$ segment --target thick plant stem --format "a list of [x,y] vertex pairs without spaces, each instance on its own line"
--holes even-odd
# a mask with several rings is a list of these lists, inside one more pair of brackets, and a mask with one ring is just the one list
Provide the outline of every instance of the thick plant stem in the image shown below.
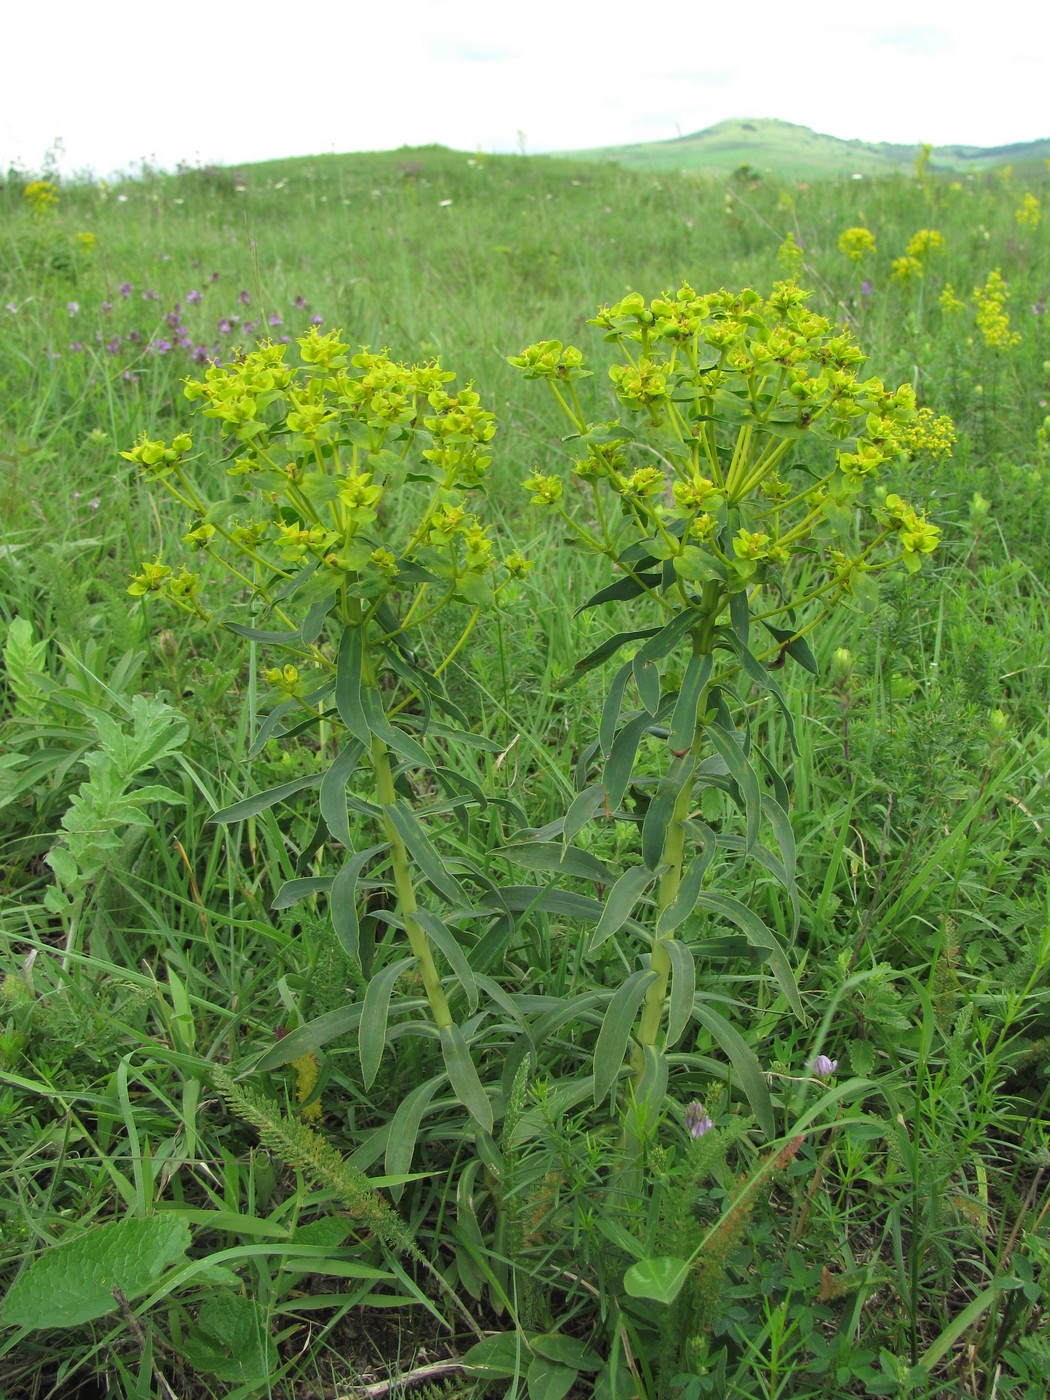
[[[414,916],[418,906],[408,854],[403,840],[384,809],[384,829],[391,848],[391,859],[399,906],[411,949],[418,961],[421,977],[436,1025],[440,1030],[450,1025],[453,1021],[425,930]],[[379,800],[385,809],[395,803],[396,796],[387,744],[378,736],[373,734],[371,746],[372,760]]]

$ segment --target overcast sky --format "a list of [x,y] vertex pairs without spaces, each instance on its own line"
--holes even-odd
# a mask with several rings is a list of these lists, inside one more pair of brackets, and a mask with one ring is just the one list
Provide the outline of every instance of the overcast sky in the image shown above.
[[136,168],[143,159],[169,169],[178,162],[231,164],[301,154],[383,149],[437,143],[464,150],[539,152],[664,139],[693,132],[728,118],[776,117],[847,139],[995,145],[1050,136],[1045,57],[1050,49],[1050,7],[974,4],[967,0],[878,0],[873,4],[804,0],[558,0],[305,0],[211,0],[108,0],[50,5],[38,2],[10,7],[3,21],[4,72],[0,92],[0,165],[37,169],[56,139],[65,146],[59,168],[105,174]]

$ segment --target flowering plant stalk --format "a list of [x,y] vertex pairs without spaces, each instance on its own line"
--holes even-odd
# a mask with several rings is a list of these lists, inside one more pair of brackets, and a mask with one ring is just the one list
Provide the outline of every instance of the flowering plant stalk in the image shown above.
[[[752,858],[788,892],[794,929],[799,916],[787,787],[751,728],[751,689],[758,689],[778,707],[793,746],[793,719],[774,672],[789,658],[811,673],[818,670],[806,637],[840,604],[870,605],[878,574],[898,564],[914,572],[937,545],[939,530],[917,509],[878,484],[886,468],[919,447],[948,446],[950,424],[916,408],[913,390],[859,377],[865,357],[849,335],[807,307],[807,293],[785,281],[767,299],[752,290],[699,295],[687,285],[647,303],[638,293],[600,311],[594,321],[618,353],[609,373],[620,412],[614,420],[591,421],[581,399],[580,384],[590,373],[578,348],[542,341],[510,360],[528,377],[545,381],[570,426],[574,481],[587,500],[587,512],[567,510],[563,479],[536,471],[524,483],[534,505],[558,516],[579,546],[608,560],[616,577],[578,609],[629,603],[638,620],[580,659],[573,675],[582,677],[619,652],[628,654],[608,684],[597,737],[578,764],[579,792],[559,827],[565,849],[596,814],[638,826],[640,863],[627,866],[609,890],[591,947],[628,928],[648,940],[648,956],[609,1003],[595,1053],[594,1096],[599,1102],[620,1077],[634,1016],[630,1079],[633,1100],[659,1102],[667,1082],[667,1055],[695,1016],[731,1057],[763,1127],[772,1132],[772,1114],[757,1063],[727,1022],[697,995],[695,966],[703,915],[734,924],[770,967],[786,1003],[802,1018],[803,1008],[785,952],[773,931],[738,897],[710,888],[715,855]],[[742,839],[719,811],[714,788],[744,816]],[[667,755],[657,775],[644,770],[653,738]],[[639,704],[623,710],[631,686]]]
[[[232,586],[232,598],[213,611],[205,604],[201,573],[156,560],[143,562],[128,591],[135,596],[157,595],[206,623],[219,624],[282,659],[263,672],[276,700],[260,727],[249,757],[272,738],[290,738],[313,726],[342,740],[328,771],[283,784],[218,812],[215,819],[229,823],[260,812],[306,788],[319,788],[317,832],[300,855],[298,877],[281,888],[275,908],[325,891],[337,936],[369,975],[373,953],[364,947],[357,907],[359,882],[368,868],[373,888],[385,868],[410,954],[373,979],[358,1014],[360,1051],[366,1087],[374,1080],[382,1057],[392,988],[399,977],[419,977],[454,1093],[482,1126],[491,1127],[492,1113],[456,1018],[436,954],[440,950],[468,999],[477,998],[472,976],[451,932],[426,905],[435,894],[461,915],[471,902],[459,878],[444,867],[421,819],[458,812],[473,799],[432,752],[465,739],[465,719],[443,690],[441,675],[469,638],[478,618],[529,565],[517,553],[499,562],[487,529],[467,503],[487,474],[494,421],[471,386],[453,392],[451,375],[436,362],[407,366],[366,348],[352,355],[336,333],[313,329],[298,341],[301,364],[288,364],[285,345],[267,344],[186,384],[186,396],[224,429],[227,449],[206,475],[191,469],[192,437],[182,432],[168,444],[144,436],[124,455],[190,513],[183,546],[209,558]],[[467,610],[466,622],[442,661],[428,672],[412,645],[441,610],[456,605]],[[410,772],[434,771],[448,795],[425,808],[414,800]],[[301,874],[326,844],[344,852],[335,877]],[[378,839],[355,851],[350,816]],[[361,795],[361,770],[371,774],[371,799]]]

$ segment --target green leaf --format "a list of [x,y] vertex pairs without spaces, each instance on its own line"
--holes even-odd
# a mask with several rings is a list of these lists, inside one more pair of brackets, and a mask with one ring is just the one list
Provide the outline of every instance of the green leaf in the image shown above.
[[690,748],[694,740],[699,703],[704,689],[710,677],[713,665],[713,656],[709,654],[692,654],[688,660],[672,715],[668,742],[671,749],[680,752]]
[[394,986],[400,976],[416,962],[415,956],[397,960],[383,968],[371,978],[367,986],[362,1007],[358,1038],[358,1044],[364,1090],[369,1089],[376,1078],[387,1043],[387,1027],[390,1001]]
[[636,597],[645,592],[655,592],[661,587],[662,573],[650,573],[624,577],[598,591],[575,610],[574,616],[610,601],[628,600]]
[[292,780],[261,792],[214,813],[208,820],[215,824],[230,824],[258,814],[265,811],[301,791],[320,786],[321,775],[313,774]]
[[774,626],[768,622],[763,622],[765,627],[786,653],[807,671],[814,675],[819,675],[819,667],[815,657],[805,637],[796,637],[793,629],[786,629]]
[[583,789],[571,803],[564,820],[563,833],[563,844],[568,847],[579,832],[591,819],[599,807],[603,804],[605,795],[601,784],[594,784]]
[[594,952],[608,938],[620,930],[627,921],[640,897],[656,878],[656,873],[642,865],[629,868],[623,873],[609,892],[601,917],[590,941],[589,951]]
[[112,1289],[117,1288],[131,1301],[149,1290],[169,1266],[182,1259],[191,1242],[188,1223],[174,1212],[140,1218],[125,1217],[89,1230],[69,1242],[49,1247],[19,1274],[0,1306],[0,1324],[32,1330],[77,1326],[115,1311],[117,1305]]
[[728,732],[719,724],[715,723],[708,726],[706,731],[712,743],[725,763],[739,790],[745,813],[748,850],[758,839],[761,814],[761,791],[757,776],[735,735],[738,731]]
[[684,1031],[691,1017],[695,995],[695,962],[692,950],[687,946],[673,939],[663,939],[662,944],[666,949],[671,961],[671,977],[667,1016],[667,1027],[664,1047],[667,1051],[675,1045]]
[[675,808],[682,790],[693,779],[694,761],[690,753],[683,757],[674,761],[665,776],[661,778],[644,817],[641,835],[641,851],[644,863],[652,872],[661,864],[669,829],[675,820]]
[[574,847],[551,842],[525,842],[512,844],[502,848],[501,853],[514,863],[530,869],[547,871],[564,876],[591,880],[601,884],[613,884],[613,874],[609,866],[588,852]]
[[621,803],[632,773],[639,743],[654,721],[654,717],[647,712],[642,712],[627,722],[615,737],[603,770],[602,779],[606,794],[606,800],[610,810],[615,811]]
[[[420,1122],[436,1092],[449,1081],[447,1074],[442,1073],[415,1087],[400,1102],[390,1121],[385,1150],[384,1169],[388,1176],[401,1175],[410,1171],[415,1152]],[[400,1190],[392,1190],[391,1195],[400,1196]]]
[[280,1363],[277,1348],[268,1332],[266,1309],[253,1299],[231,1291],[215,1292],[201,1304],[196,1327],[187,1334],[183,1343],[186,1358],[195,1369],[207,1372],[222,1380],[265,1384]]
[[534,1356],[527,1371],[527,1393],[530,1400],[563,1400],[577,1380],[577,1372],[573,1369],[560,1365],[541,1356]]
[[562,1365],[571,1367],[578,1371],[597,1372],[602,1367],[602,1360],[598,1353],[581,1340],[558,1333],[529,1335],[529,1345],[537,1354]]
[[715,833],[703,823],[693,821],[689,823],[690,832],[699,830],[703,841],[703,851],[693,860],[681,881],[674,902],[662,911],[657,924],[657,936],[663,936],[679,926],[695,910],[705,874],[713,859],[717,844]]
[[399,799],[394,804],[385,804],[383,809],[421,872],[433,887],[451,903],[468,903],[465,893],[456,880],[450,875],[415,814],[404,801]]
[[242,638],[261,644],[295,646],[299,644],[301,640],[300,630],[291,631],[257,629],[231,622],[227,622],[223,624],[227,630]]
[[350,957],[358,962],[360,954],[360,929],[358,916],[356,886],[362,870],[369,860],[386,849],[386,845],[377,845],[352,855],[343,865],[333,881],[329,901],[329,910],[334,930],[343,948]]
[[444,956],[466,995],[468,1014],[472,1015],[477,1009],[479,998],[477,984],[469,962],[455,936],[442,920],[431,912],[417,909],[413,916]]
[[333,877],[306,877],[284,881],[271,905],[271,909],[275,911],[290,907],[301,900],[317,893],[329,890],[333,883]]
[[371,733],[366,719],[362,696],[362,675],[364,642],[361,627],[345,626],[341,635],[337,655],[335,694],[336,706],[341,720],[353,737],[365,747],[371,746]]
[[722,1015],[708,1004],[701,995],[694,1000],[692,1016],[706,1028],[726,1054],[763,1132],[769,1137],[775,1136],[775,1124],[772,1105],[766,1081],[756,1056],[739,1034]]
[[639,1261],[629,1267],[624,1276],[624,1288],[629,1296],[648,1299],[668,1306],[677,1298],[689,1274],[689,1263],[673,1257],[655,1257]]
[[733,897],[702,891],[697,896],[697,906],[719,914],[737,924],[753,945],[763,950],[775,977],[789,1003],[802,1023],[806,1024],[807,1019],[800,999],[796,982],[786,955],[775,935],[755,912]]
[[319,796],[319,810],[333,839],[349,849],[353,845],[349,825],[346,792],[347,783],[358,765],[364,752],[364,746],[360,740],[352,740],[345,744],[321,781]]
[[585,656],[575,664],[570,679],[575,680],[600,665],[629,642],[650,637],[656,635],[661,629],[656,626],[635,631],[617,633]]
[[614,675],[607,689],[600,719],[598,732],[599,746],[603,754],[608,754],[614,741],[622,705],[624,691],[633,671],[633,662],[627,661]]
[[491,1134],[493,1123],[492,1105],[482,1085],[460,1026],[454,1024],[440,1028],[441,1045],[446,1068],[452,1088],[458,1100],[468,1111],[480,1127]]
[[793,717],[782,690],[770,671],[763,666],[748,648],[743,640],[735,633],[730,633],[730,640],[739,658],[744,669],[756,686],[770,694],[774,699],[783,717],[792,752],[797,755],[799,751]]
[[350,1033],[357,1027],[361,1017],[360,1003],[336,1008],[290,1031],[273,1045],[257,1063],[256,1068],[263,1072],[279,1068],[308,1053],[319,1049],[331,1041]]
[[479,1375],[498,1377],[511,1377],[519,1373],[529,1355],[522,1336],[517,1331],[509,1331],[485,1338],[469,1349],[462,1359],[468,1370]]
[[640,1006],[648,988],[657,975],[644,968],[631,974],[615,992],[606,1011],[593,1054],[593,1098],[595,1105],[601,1103],[611,1089],[621,1070],[628,1041]]

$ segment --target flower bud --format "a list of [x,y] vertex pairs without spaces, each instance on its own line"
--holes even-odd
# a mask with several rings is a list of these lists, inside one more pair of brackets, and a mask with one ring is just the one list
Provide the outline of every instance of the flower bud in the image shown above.
[[839,685],[846,683],[852,675],[854,659],[848,648],[840,647],[833,652],[831,667],[831,677],[834,684]]

